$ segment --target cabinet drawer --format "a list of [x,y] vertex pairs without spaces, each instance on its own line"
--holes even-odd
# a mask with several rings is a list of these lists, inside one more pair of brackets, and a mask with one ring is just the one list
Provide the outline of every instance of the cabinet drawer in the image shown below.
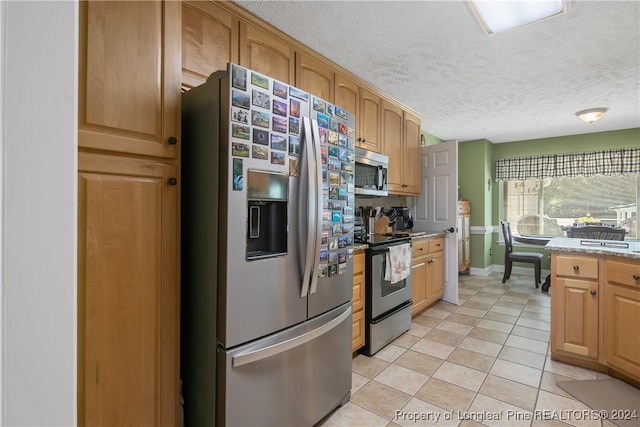
[[423,256],[427,255],[429,252],[429,245],[430,239],[420,239],[418,240],[413,240],[412,245],[412,256],[414,259]]
[[429,239],[429,245],[428,249],[430,253],[440,251],[444,249],[444,238],[440,237],[440,238]]
[[593,258],[558,255],[556,258],[556,275],[575,277],[598,279],[598,258]]
[[630,262],[607,260],[605,265],[606,275],[606,279],[608,283],[615,283],[624,285],[639,289],[640,289],[640,261]]
[[469,214],[470,212],[470,204],[468,203],[458,203],[457,209],[457,213],[460,214]]

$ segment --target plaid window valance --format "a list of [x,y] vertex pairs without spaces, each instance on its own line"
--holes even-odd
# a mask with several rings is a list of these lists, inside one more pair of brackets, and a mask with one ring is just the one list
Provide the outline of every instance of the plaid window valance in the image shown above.
[[496,164],[496,180],[519,180],[566,177],[604,175],[640,174],[640,148],[627,148],[592,152],[572,153],[528,157],[505,159],[497,159]]

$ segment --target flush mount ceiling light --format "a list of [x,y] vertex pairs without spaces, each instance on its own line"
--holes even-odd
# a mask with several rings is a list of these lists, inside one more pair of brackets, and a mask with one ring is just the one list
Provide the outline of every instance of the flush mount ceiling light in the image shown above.
[[608,108],[600,107],[598,108],[594,108],[582,110],[575,113],[577,117],[586,123],[592,123],[597,121],[603,117],[608,110]]
[[493,0],[468,0],[471,6],[485,31],[490,35],[499,33],[566,12],[566,2],[563,0],[539,0],[531,1],[509,0],[505,1]]

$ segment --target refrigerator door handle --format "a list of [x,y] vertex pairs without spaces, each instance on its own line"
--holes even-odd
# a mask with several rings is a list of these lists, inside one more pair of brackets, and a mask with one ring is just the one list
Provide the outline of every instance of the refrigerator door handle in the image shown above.
[[238,367],[260,361],[285,352],[305,344],[330,331],[339,325],[351,315],[352,311],[350,305],[344,312],[334,319],[317,328],[299,336],[256,350],[242,354],[236,355],[232,357],[232,367]]
[[[315,247],[314,236],[316,235],[315,224],[307,219],[318,216],[315,211],[317,205],[314,201],[315,195],[315,191],[318,185],[316,181],[317,177],[314,173],[313,165],[314,165],[313,154],[311,150],[313,146],[311,124],[309,117],[303,117],[303,129],[304,133],[303,144],[303,151],[306,155],[308,187],[306,195],[308,203],[308,209],[307,216],[299,215],[301,226],[306,220],[306,241],[300,245],[301,250],[306,242],[306,248],[304,260],[304,267],[301,290],[301,298],[305,298],[309,291],[309,286],[310,280],[313,270],[313,266]],[[300,188],[301,196],[305,189]],[[303,196],[300,200],[304,200]]]
[[315,236],[312,237],[314,241],[313,264],[313,272],[311,278],[311,283],[310,294],[314,294],[317,290],[320,252],[320,244],[322,236],[321,218],[322,214],[322,194],[320,187],[322,180],[322,164],[320,148],[319,126],[317,120],[311,120],[314,152],[314,171],[316,175],[316,179],[315,194],[309,194],[313,198],[316,206],[315,216],[310,216],[310,221],[315,222]]

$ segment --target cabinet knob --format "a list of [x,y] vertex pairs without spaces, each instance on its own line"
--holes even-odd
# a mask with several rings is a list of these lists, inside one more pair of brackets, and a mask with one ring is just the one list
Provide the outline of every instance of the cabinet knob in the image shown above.
[[639,274],[635,274],[632,276],[634,280],[640,280],[640,276]]
[[574,265],[573,268],[573,270],[577,272],[578,270],[579,272],[579,267],[578,265]]
[[591,290],[590,293],[592,296],[595,296],[597,292],[595,291],[597,290]]
[[167,181],[169,185],[174,186],[177,184],[177,179],[174,177],[170,177]]
[[171,145],[176,145],[177,143],[177,138],[173,136],[172,136],[168,138],[168,143]]

